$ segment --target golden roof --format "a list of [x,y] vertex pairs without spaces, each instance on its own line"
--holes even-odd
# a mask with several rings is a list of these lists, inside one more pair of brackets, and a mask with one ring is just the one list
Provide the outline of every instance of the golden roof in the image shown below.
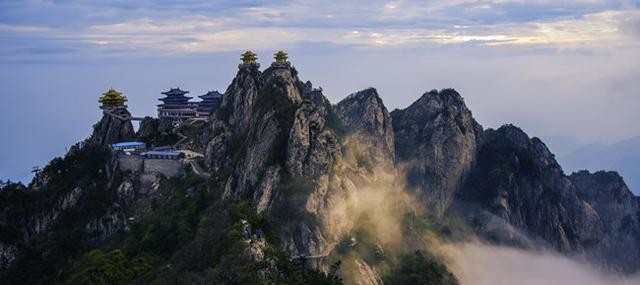
[[286,63],[286,62],[288,58],[288,54],[283,51],[279,51],[274,54],[274,59],[279,63]]
[[99,99],[99,103],[103,104],[104,105],[122,105],[127,101],[127,97],[123,96],[121,92],[119,92],[112,88],[111,88],[106,92],[102,94],[102,95]]
[[249,50],[247,50],[241,55],[241,59],[244,64],[256,64],[257,62],[257,58],[256,54]]

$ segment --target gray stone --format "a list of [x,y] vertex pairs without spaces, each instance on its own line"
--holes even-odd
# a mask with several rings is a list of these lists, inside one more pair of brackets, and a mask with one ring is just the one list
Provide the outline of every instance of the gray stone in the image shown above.
[[408,186],[412,187],[422,195],[428,208],[437,216],[441,216],[450,205],[455,195],[462,186],[469,172],[474,165],[479,147],[482,141],[483,129],[473,118],[471,112],[467,108],[462,97],[455,91],[450,89],[439,92],[434,90],[424,94],[422,97],[405,109],[392,111],[391,115],[393,119],[393,127],[395,135],[395,150],[397,162],[402,172],[406,173]]

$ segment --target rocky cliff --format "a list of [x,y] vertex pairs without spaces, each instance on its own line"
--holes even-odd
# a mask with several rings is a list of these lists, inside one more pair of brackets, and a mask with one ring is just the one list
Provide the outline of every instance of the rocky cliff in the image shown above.
[[[487,130],[485,142],[479,152],[477,164],[459,195],[461,208],[476,209],[469,212],[485,236],[492,240],[526,246],[534,246],[541,241],[569,255],[580,254],[611,268],[635,271],[638,267],[637,230],[638,197],[634,197],[617,174],[580,172],[567,177],[543,142],[536,138],[531,138],[516,126],[506,125],[496,130]],[[625,248],[628,252],[622,255],[621,248]],[[526,236],[519,235],[518,231],[524,232]]]
[[[53,159],[42,171],[38,173],[28,188],[9,189],[0,193],[2,197],[1,232],[0,240],[4,253],[0,254],[5,262],[2,267],[10,270],[3,276],[9,280],[21,279],[19,270],[41,270],[43,274],[54,268],[56,262],[62,262],[87,246],[104,240],[125,227],[127,219],[119,208],[127,203],[123,188],[117,188],[121,178],[115,173],[113,161],[110,156],[110,150],[96,144],[78,145],[72,147],[66,157]],[[46,275],[31,277],[40,282],[48,280]],[[43,246],[46,250],[32,250]]]
[[407,184],[421,194],[429,209],[437,216],[441,216],[452,202],[453,198],[464,182],[475,163],[478,150],[482,142],[483,132],[482,128],[473,118],[460,95],[454,89],[445,89],[440,92],[433,90],[425,94],[415,102],[405,109],[392,111],[396,159],[398,164],[406,175]]
[[595,173],[590,173],[585,170],[571,174],[568,178],[573,184],[579,198],[588,203],[597,213],[603,227],[604,235],[600,243],[587,245],[605,265],[614,269],[629,272],[637,271],[640,260],[640,197],[636,197],[628,188],[622,178],[615,172],[600,171]]
[[102,118],[93,128],[93,132],[89,139],[91,143],[103,145],[109,145],[114,143],[133,139],[135,136],[134,128],[130,120],[131,114],[126,109],[122,108],[109,112],[105,112]]
[[[324,251],[326,246],[323,235],[317,225],[310,225],[302,219],[305,214],[304,200],[310,191],[292,181],[307,180],[306,185],[312,185],[328,172],[339,149],[335,135],[325,126],[326,101],[321,94],[306,94],[305,86],[298,78],[295,69],[288,67],[270,68],[261,73],[254,67],[242,67],[225,93],[223,102],[212,118],[213,136],[207,148],[207,159],[211,167],[212,175],[219,185],[224,188],[223,195],[227,200],[240,199],[248,199],[256,207],[258,212],[268,213],[289,226],[282,233],[283,246],[292,254],[318,254]],[[300,204],[290,203],[294,194],[301,199]],[[302,213],[303,216],[292,216],[287,213]],[[299,191],[304,193],[288,193],[288,191]],[[303,103],[303,95],[306,99]]]
[[[510,125],[484,131],[474,119],[461,96],[453,89],[427,92],[407,108],[389,113],[376,90],[370,88],[351,94],[334,106],[311,82],[302,83],[291,64],[276,64],[261,72],[256,65],[243,64],[225,92],[221,105],[206,121],[184,123],[178,128],[152,118],[144,118],[136,137],[154,144],[174,144],[193,151],[205,152],[206,176],[186,171],[181,176],[170,178],[157,177],[145,184],[134,173],[118,171],[111,152],[103,146],[135,137],[126,113],[104,115],[88,141],[73,148],[64,158],[54,159],[28,187],[4,186],[0,224],[0,256],[1,276],[11,283],[84,283],[97,278],[123,277],[111,283],[177,283],[251,284],[270,279],[275,283],[339,284],[335,276],[339,263],[346,282],[361,284],[438,282],[434,284],[458,284],[454,276],[429,253],[433,236],[454,240],[476,236],[489,242],[532,248],[552,248],[568,255],[582,255],[617,271],[635,272],[640,266],[640,200],[631,193],[617,174],[579,172],[567,177],[543,142]],[[468,221],[470,232],[457,229],[452,221],[461,216],[464,230]],[[127,264],[120,268],[102,265]],[[22,272],[37,272],[25,277]]]
[[344,142],[345,145],[349,146],[356,156],[362,156],[373,159],[372,162],[377,165],[381,165],[387,168],[392,168],[395,160],[394,131],[392,125],[391,116],[384,105],[375,88],[369,88],[364,90],[351,94],[337,104],[335,108],[336,112],[347,132],[347,136],[349,140]]

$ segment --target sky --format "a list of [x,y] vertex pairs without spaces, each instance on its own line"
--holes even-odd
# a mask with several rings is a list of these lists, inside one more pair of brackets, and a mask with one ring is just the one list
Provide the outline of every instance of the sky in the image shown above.
[[521,127],[532,137],[568,136],[585,143],[611,144],[640,134],[640,1],[462,0],[408,1],[193,1],[189,0],[89,1],[1,0],[0,5],[0,83],[4,90],[0,107],[0,128],[3,134],[0,152],[0,179],[28,181],[32,166],[43,166],[54,156],[64,155],[67,147],[87,137],[100,116],[97,98],[111,86],[123,92],[134,115],[154,115],[160,92],[179,86],[195,96],[214,90],[224,91],[237,71],[240,53],[248,48],[257,52],[260,62],[267,66],[274,52],[281,49],[287,51],[301,78],[323,87],[326,96],[335,103],[350,93],[369,87],[376,87],[389,110],[405,107],[431,89],[454,88],[460,92],[477,120],[487,129],[511,122]]

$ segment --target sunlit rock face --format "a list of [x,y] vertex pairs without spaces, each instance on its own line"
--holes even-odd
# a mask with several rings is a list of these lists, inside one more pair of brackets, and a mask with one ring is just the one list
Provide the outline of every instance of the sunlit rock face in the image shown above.
[[405,109],[392,111],[391,115],[393,120],[393,129],[395,136],[395,147],[396,161],[406,174],[407,183],[422,195],[427,205],[436,216],[441,216],[451,203],[453,198],[464,182],[475,162],[478,150],[482,141],[483,133],[482,127],[474,120],[471,113],[467,108],[462,98],[455,90],[448,89],[439,92],[434,90],[424,94],[422,97]]
[[369,88],[350,95],[338,103],[335,108],[336,113],[341,120],[348,134],[348,140],[344,142],[356,156],[372,157],[372,163],[378,166],[382,166],[388,168],[392,168],[395,160],[394,136],[391,117],[378,94],[374,88]]
[[[281,233],[283,246],[289,253],[309,255],[318,254],[326,250],[326,242],[318,224],[308,224],[303,215],[311,215],[306,209],[307,199],[322,179],[327,180],[327,175],[336,157],[340,157],[338,140],[325,124],[327,102],[323,95],[311,96],[303,103],[303,98],[308,90],[298,78],[296,70],[288,66],[268,69],[262,73],[249,67],[242,67],[225,93],[221,107],[211,116],[212,138],[208,145],[206,157],[213,179],[223,187],[224,199],[249,199],[259,212],[268,214],[289,224],[285,232]],[[289,216],[289,212],[303,214],[298,216]],[[296,200],[294,204],[290,196],[297,196]],[[301,180],[306,187],[297,185]],[[288,193],[294,191],[305,193]]]

